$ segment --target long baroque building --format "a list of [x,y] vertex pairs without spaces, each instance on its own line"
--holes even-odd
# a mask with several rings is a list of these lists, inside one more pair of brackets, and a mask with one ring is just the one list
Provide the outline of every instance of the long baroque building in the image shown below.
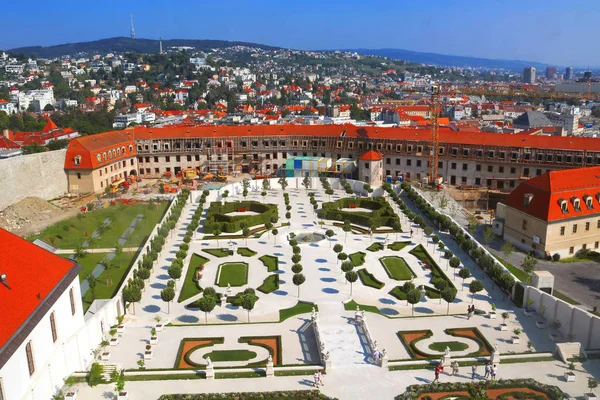
[[[239,125],[235,126],[202,126],[138,127],[74,139],[69,144],[65,162],[70,192],[101,192],[113,181],[135,173],[145,177],[159,177],[167,173],[175,174],[188,168],[196,168],[202,171],[245,172],[271,175],[285,167],[287,158],[306,156],[330,157],[335,161],[330,169],[321,171],[336,175],[335,160],[350,158],[360,162],[359,156],[372,149],[382,155],[381,174],[370,174],[375,177],[400,176],[407,180],[419,180],[427,177],[430,148],[430,130],[426,128],[386,128],[371,126],[366,127],[350,125],[268,125],[256,126]],[[555,170],[600,165],[600,141],[593,138],[559,137],[541,136],[541,130],[527,134],[498,134],[442,127],[439,134],[438,172],[447,184],[458,186],[487,187],[503,191],[510,191],[527,179]],[[370,184],[379,185],[382,181],[374,181]]]

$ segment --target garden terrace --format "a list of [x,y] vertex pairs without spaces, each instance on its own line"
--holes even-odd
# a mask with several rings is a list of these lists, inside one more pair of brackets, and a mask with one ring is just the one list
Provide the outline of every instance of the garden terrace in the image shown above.
[[[223,233],[233,233],[242,230],[241,223],[243,222],[249,227],[258,225],[262,225],[270,221],[272,217],[278,218],[278,213],[277,206],[273,204],[266,204],[255,201],[235,201],[222,204],[219,202],[212,202],[206,214],[205,229],[205,233],[212,233],[215,228],[219,228]],[[226,214],[239,212],[241,210],[252,211],[257,215],[237,215],[231,216]]]
[[[391,227],[397,225],[401,225],[399,219],[387,201],[381,197],[373,197],[371,198],[346,198],[338,200],[334,202],[327,202],[322,204],[322,208],[318,211],[318,216],[323,219],[333,220],[342,222],[346,220],[350,221],[350,223],[374,229],[384,226]],[[353,206],[365,209],[372,210],[369,212],[344,211],[343,209],[348,209]]]

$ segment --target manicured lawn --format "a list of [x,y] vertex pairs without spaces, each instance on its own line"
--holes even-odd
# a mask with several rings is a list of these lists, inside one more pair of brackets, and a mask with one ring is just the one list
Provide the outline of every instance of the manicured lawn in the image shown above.
[[392,279],[403,281],[404,280],[411,280],[415,275],[412,271],[408,266],[403,258],[394,256],[380,258],[380,261],[389,277]]
[[207,263],[209,259],[194,253],[191,258],[188,267],[187,271],[181,290],[178,300],[179,304],[180,303],[202,292],[198,287],[194,279],[196,271],[198,267]]
[[274,274],[269,276],[263,281],[263,284],[258,287],[257,290],[263,293],[267,294],[273,292],[278,289],[279,289],[279,276],[278,274]]
[[372,252],[376,252],[384,249],[384,245],[382,243],[378,242],[375,242],[368,247],[367,246],[367,250]]
[[215,248],[211,249],[203,249],[203,251],[207,253],[216,257],[222,258],[227,257],[231,255],[228,249],[220,248]]
[[363,252],[357,252],[349,255],[350,262],[351,261],[354,265],[355,266],[360,266],[364,264],[366,254]]
[[273,256],[269,255],[264,255],[259,258],[259,259],[267,268],[268,272],[274,272],[278,270],[278,257]]
[[115,205],[85,213],[81,213],[76,216],[60,222],[47,228],[39,234],[28,238],[30,240],[41,239],[60,249],[74,249],[91,237],[93,233],[108,217],[111,221],[104,233],[98,237],[97,242],[91,247],[96,248],[112,248],[137,215],[142,214],[144,218],[127,241],[127,247],[136,247],[140,246],[163,215],[168,203],[161,202],[152,204],[146,203],[140,203],[129,205]]
[[240,361],[247,361],[253,359],[258,355],[256,353],[248,350],[216,350],[211,352],[204,355],[203,358],[211,357],[210,358],[212,362]]
[[428,348],[435,351],[444,352],[446,348],[447,346],[450,350],[451,351],[463,351],[467,349],[468,345],[464,343],[455,341],[452,341],[448,342],[435,342],[429,345]]
[[442,278],[448,282],[449,287],[455,287],[454,283],[448,277],[441,269],[439,266],[433,259],[426,249],[420,244],[413,249],[409,253],[411,254],[421,261],[423,264],[431,269],[431,277],[430,282],[435,278]]
[[258,253],[246,247],[242,247],[237,249],[237,254],[241,255],[245,257],[251,257],[256,255]]
[[407,246],[411,244],[411,242],[409,241],[407,242],[396,242],[392,244],[388,245],[388,249],[396,251],[400,251],[401,250]]
[[[136,252],[125,252],[120,255],[114,257],[113,262],[120,267],[110,271],[110,273],[112,282],[109,281],[109,285],[106,285],[106,275],[104,271],[99,275],[97,285],[95,289],[95,299],[108,299],[112,298],[120,285],[124,277],[128,271],[135,256],[136,256]],[[88,290],[86,293],[82,294],[82,300],[84,311],[85,313],[93,301],[91,291]]]
[[366,270],[366,268],[362,268],[357,271],[360,280],[365,286],[372,287],[376,289],[381,289],[384,285],[384,283],[376,279],[371,273]]
[[359,306],[361,311],[362,310],[367,312],[371,312],[377,314],[383,315],[376,306],[366,305],[356,303],[353,299],[351,301],[344,304],[344,309],[347,311],[356,311],[357,306]]
[[[97,265],[99,263],[104,259],[107,253],[87,253],[84,257],[77,259],[76,262],[82,266],[82,270],[79,275],[79,279],[80,283],[87,279],[87,278]],[[68,255],[65,255],[65,258],[68,258]]]
[[318,312],[318,305],[311,303],[299,302],[294,306],[287,309],[281,309],[279,312],[280,318],[280,322],[297,315],[308,313],[311,313],[313,308]]
[[[397,299],[400,300],[406,300],[406,294],[404,291],[402,286],[397,286],[388,293]],[[432,299],[438,299],[441,297],[439,291],[438,291],[434,288],[429,287],[425,285],[426,296],[427,298]]]
[[230,263],[225,263],[220,265],[217,273],[217,277],[215,283],[218,287],[227,287],[228,285],[233,286],[242,286],[247,284],[248,272],[248,264],[240,262],[232,262]]

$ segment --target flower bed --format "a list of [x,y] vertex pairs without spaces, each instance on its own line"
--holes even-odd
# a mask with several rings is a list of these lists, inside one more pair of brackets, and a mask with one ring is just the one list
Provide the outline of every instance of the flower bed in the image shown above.
[[[414,331],[401,331],[397,332],[397,335],[407,351],[413,359],[435,359],[441,356],[438,354],[432,354],[421,351],[416,347],[416,343],[424,339],[434,336],[431,330],[416,330]],[[476,342],[479,346],[478,350],[467,355],[469,357],[479,357],[488,356],[494,351],[492,346],[478,329],[479,328],[457,328],[455,329],[446,329],[445,333],[451,336],[468,338]]]
[[[253,345],[262,347],[268,350],[272,358],[274,366],[282,364],[282,355],[281,336],[271,336],[257,337],[251,336],[253,337],[240,337],[238,340],[239,343],[248,343],[249,345]],[[261,366],[265,366],[267,362],[267,359],[261,361],[253,363],[248,364],[248,366],[256,367]]]
[[231,400],[262,399],[269,399],[278,400],[283,399],[306,400],[336,400],[322,394],[317,390],[307,390],[303,391],[289,391],[267,392],[233,393],[218,393],[196,394],[172,394],[162,395],[158,400]]
[[224,338],[220,337],[221,338],[185,338],[181,340],[178,352],[176,357],[174,369],[183,369],[204,368],[204,366],[195,363],[189,359],[189,355],[199,348],[212,346],[216,344],[220,344],[224,343]]

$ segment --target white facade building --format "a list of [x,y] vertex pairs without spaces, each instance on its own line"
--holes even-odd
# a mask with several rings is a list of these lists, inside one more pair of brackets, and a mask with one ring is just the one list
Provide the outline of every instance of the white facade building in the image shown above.
[[48,89],[31,90],[24,92],[11,93],[10,101],[17,106],[19,111],[22,112],[26,111],[32,104],[36,112],[43,111],[47,105],[51,105],[54,107],[56,103],[54,98],[54,94],[52,88],[46,88]]

